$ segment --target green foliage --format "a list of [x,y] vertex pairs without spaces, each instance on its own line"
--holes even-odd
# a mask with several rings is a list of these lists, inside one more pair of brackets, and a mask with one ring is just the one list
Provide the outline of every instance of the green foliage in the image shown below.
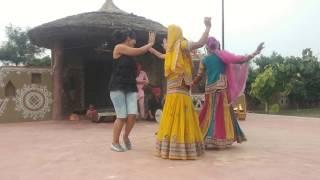
[[255,59],[254,62],[258,67],[257,71],[260,73],[264,71],[267,66],[271,64],[279,64],[284,62],[284,58],[282,56],[275,52],[273,52],[270,57],[264,56],[263,55]]
[[280,105],[278,104],[273,104],[270,108],[270,112],[273,113],[279,113],[280,111]]
[[[301,57],[283,57],[276,53],[274,53],[270,56],[261,56],[255,60],[258,68],[250,70],[251,74],[249,77],[247,87],[250,88],[250,96],[257,99],[266,106],[271,103],[273,96],[277,94],[288,96],[290,102],[298,108],[301,106],[309,106],[320,101],[320,64],[317,58],[313,54],[311,49],[303,49]],[[268,111],[268,107],[264,108]]]
[[265,111],[268,112],[268,105],[270,102],[272,98],[273,92],[274,94],[274,89],[276,84],[276,80],[274,74],[272,66],[267,66],[265,70],[256,77],[255,81],[251,85],[251,89],[250,93],[253,97],[257,98],[260,102],[265,104]]
[[38,58],[32,59],[33,60],[27,62],[26,65],[27,66],[45,66],[47,67],[51,65],[51,58],[48,56],[46,56],[42,58]]
[[20,65],[50,65],[51,60],[50,57],[38,58],[44,53],[44,49],[36,46],[32,44],[31,43],[27,34],[27,30],[19,27],[15,27],[11,25],[6,27],[6,33],[8,40],[9,41],[4,42],[0,47],[0,61],[8,65],[13,64],[17,66]]

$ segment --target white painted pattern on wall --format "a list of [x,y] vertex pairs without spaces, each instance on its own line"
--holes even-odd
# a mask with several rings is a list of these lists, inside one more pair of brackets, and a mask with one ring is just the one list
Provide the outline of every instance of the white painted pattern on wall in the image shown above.
[[0,70],[0,86],[1,88],[5,87],[5,79],[9,73],[8,71]]
[[4,112],[5,112],[7,104],[9,100],[9,98],[3,98],[5,99],[0,99],[0,115],[1,117]]
[[23,116],[24,119],[31,118],[35,120],[42,119],[46,116],[45,115],[51,111],[51,107],[50,106],[52,103],[52,96],[51,92],[49,92],[46,86],[36,85],[37,84],[33,84],[31,85],[24,85],[23,89],[18,89],[16,94],[16,98],[14,99],[16,103],[16,111],[21,112]]

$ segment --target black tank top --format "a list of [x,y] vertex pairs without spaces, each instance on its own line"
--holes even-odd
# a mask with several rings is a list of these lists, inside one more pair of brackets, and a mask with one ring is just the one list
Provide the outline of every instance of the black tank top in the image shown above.
[[137,73],[136,66],[135,62],[133,58],[129,56],[122,55],[120,58],[116,59],[113,60],[113,70],[109,84],[109,87],[110,91],[114,91],[119,90],[126,92],[137,92],[136,79]]

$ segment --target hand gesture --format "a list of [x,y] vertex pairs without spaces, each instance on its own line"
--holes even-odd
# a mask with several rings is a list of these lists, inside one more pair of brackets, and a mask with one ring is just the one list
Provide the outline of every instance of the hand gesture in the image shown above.
[[164,50],[168,49],[167,48],[167,40],[168,39],[164,38],[162,44],[161,44]]
[[204,23],[207,28],[210,28],[211,26],[211,17],[205,17],[204,19]]
[[260,54],[261,52],[264,48],[264,42],[263,42],[259,44],[256,50],[256,54]]

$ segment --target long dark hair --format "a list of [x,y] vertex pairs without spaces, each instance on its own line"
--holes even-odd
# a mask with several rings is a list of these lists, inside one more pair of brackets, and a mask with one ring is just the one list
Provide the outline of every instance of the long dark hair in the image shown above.
[[128,37],[132,39],[136,39],[136,34],[133,30],[129,29],[125,29],[123,30],[119,30],[114,32],[113,35],[114,39],[114,43],[115,45],[121,43],[122,43],[127,40]]

